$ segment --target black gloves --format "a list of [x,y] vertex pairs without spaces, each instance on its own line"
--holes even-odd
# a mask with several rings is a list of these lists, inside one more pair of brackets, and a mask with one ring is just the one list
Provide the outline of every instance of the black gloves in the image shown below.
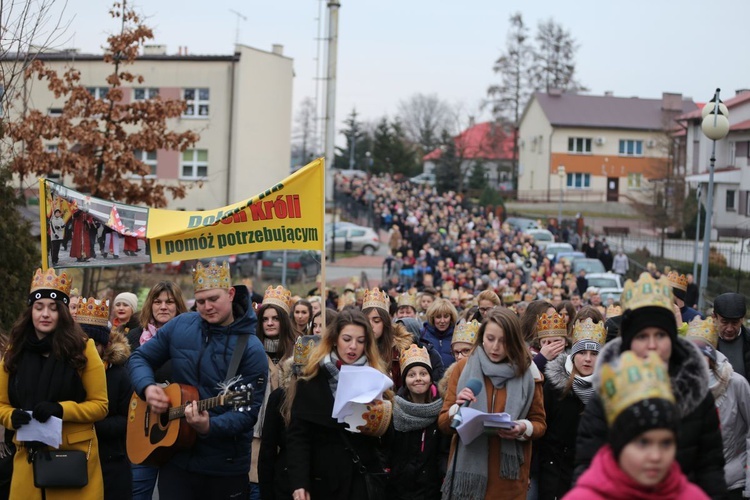
[[14,409],[11,415],[11,422],[13,429],[18,430],[22,426],[29,423],[31,419],[31,415],[24,411],[20,409]]
[[34,408],[32,413],[34,418],[44,424],[52,415],[58,418],[62,418],[63,414],[62,406],[56,402],[39,402]]

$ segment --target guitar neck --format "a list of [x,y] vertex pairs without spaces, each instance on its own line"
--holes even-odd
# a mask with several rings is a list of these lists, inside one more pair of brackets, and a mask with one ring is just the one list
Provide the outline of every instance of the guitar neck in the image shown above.
[[[224,395],[220,395],[215,397],[197,401],[199,411],[206,411],[219,406],[223,406],[224,402]],[[171,420],[179,419],[184,417],[187,405],[193,403],[188,401],[188,403],[175,407],[168,408],[168,419]]]

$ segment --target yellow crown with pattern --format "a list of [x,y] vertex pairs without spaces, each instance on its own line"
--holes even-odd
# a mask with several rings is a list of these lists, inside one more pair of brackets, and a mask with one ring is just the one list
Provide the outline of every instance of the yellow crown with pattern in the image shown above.
[[663,399],[674,403],[675,399],[671,387],[666,365],[655,352],[650,352],[647,358],[641,359],[632,351],[628,350],[620,356],[618,365],[604,364],[601,369],[601,381],[600,394],[602,398],[608,423],[611,426],[619,415],[630,406],[645,399]]
[[481,325],[477,320],[473,320],[470,322],[461,322],[456,324],[451,341],[451,345],[452,345],[458,342],[462,342],[474,345],[478,335],[478,331]]
[[362,310],[370,308],[378,308],[390,313],[389,308],[390,300],[387,292],[381,290],[376,287],[370,290],[365,290],[362,306]]
[[53,268],[49,268],[45,273],[41,269],[37,269],[34,275],[31,283],[29,300],[32,302],[41,298],[50,298],[54,300],[62,300],[65,304],[69,304],[69,298],[72,285],[72,279],[67,273],[63,272],[58,276]]
[[616,305],[612,304],[607,307],[605,316],[608,318],[614,317],[623,315],[622,314],[622,308],[620,305]]
[[193,271],[193,280],[194,292],[216,289],[227,289],[231,288],[231,276],[229,264],[225,261],[218,265],[214,258],[206,267],[199,261]]
[[76,322],[83,324],[106,327],[108,326],[109,315],[110,311],[109,300],[98,300],[93,297],[81,299],[78,305],[78,309],[76,315]]
[[312,351],[319,343],[322,337],[318,335],[305,335],[297,338],[293,350],[293,365],[303,366],[306,365]]
[[[383,436],[389,427],[392,419],[392,403],[387,400],[375,400],[370,403],[364,404],[355,403],[352,407],[356,410],[359,405],[362,411],[358,414],[360,422],[356,422],[356,418],[357,414],[353,415],[351,421],[354,425],[354,431],[351,427],[347,429],[351,432],[358,432],[368,436],[379,437]],[[350,417],[346,417],[345,422],[350,423]]]
[[688,281],[685,275],[681,275],[675,271],[671,271],[667,276],[668,279],[672,287],[683,291],[687,291]]
[[636,282],[629,280],[625,283],[621,299],[624,310],[634,310],[645,307],[661,307],[666,309],[673,313],[673,298],[672,285],[666,277],[662,275],[659,279],[655,279],[648,273],[642,273]]
[[512,304],[516,302],[516,294],[511,291],[512,292],[504,292],[502,295],[502,300],[504,304]]
[[397,305],[399,308],[408,306],[414,308],[416,311],[417,307],[416,294],[402,293],[397,298]]
[[270,284],[266,290],[262,301],[262,305],[266,305],[268,304],[275,305],[283,309],[288,315],[290,314],[292,298],[291,292],[280,285],[274,288]]
[[574,344],[580,341],[592,341],[596,342],[601,346],[605,345],[607,332],[604,326],[604,322],[595,323],[591,318],[587,318],[583,321],[579,320],[575,322],[572,335]]
[[420,347],[415,344],[411,344],[409,348],[402,351],[400,357],[400,364],[401,374],[405,375],[408,369],[413,365],[418,363],[426,366],[432,369],[430,358],[427,349],[424,347]]
[[711,345],[716,349],[718,345],[718,331],[717,326],[712,317],[708,317],[703,321],[700,316],[696,316],[692,321],[688,323],[687,329],[684,336],[688,338],[699,339],[706,342]]
[[551,315],[545,313],[537,317],[537,336],[539,339],[553,337],[567,336],[567,326],[564,317],[554,311]]

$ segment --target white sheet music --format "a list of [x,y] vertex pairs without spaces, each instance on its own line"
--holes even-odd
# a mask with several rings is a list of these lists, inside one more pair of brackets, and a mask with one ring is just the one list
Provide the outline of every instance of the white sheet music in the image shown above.
[[332,413],[332,417],[341,422],[352,413],[351,403],[369,403],[376,399],[381,399],[383,393],[393,385],[392,379],[374,368],[366,366],[355,366],[345,365],[341,367]]
[[[16,439],[19,441],[37,441],[42,442],[54,448],[59,448],[62,442],[62,419],[52,416],[44,424],[33,418],[29,423],[22,426],[16,431]],[[33,417],[32,412],[28,412]]]
[[467,407],[460,409],[461,414],[463,421],[456,429],[461,439],[464,444],[469,444],[481,434],[485,431],[485,427],[504,428],[510,428],[515,424],[507,413],[487,413]]

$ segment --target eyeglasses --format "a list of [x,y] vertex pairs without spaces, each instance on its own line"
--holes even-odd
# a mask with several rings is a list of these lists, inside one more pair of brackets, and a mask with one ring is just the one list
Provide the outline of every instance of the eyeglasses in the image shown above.
[[457,360],[462,357],[468,357],[472,349],[470,348],[464,348],[466,349],[458,350],[454,350],[452,353],[455,359],[457,359]]
[[478,310],[482,315],[486,314],[488,311],[492,309],[492,307],[479,307]]

